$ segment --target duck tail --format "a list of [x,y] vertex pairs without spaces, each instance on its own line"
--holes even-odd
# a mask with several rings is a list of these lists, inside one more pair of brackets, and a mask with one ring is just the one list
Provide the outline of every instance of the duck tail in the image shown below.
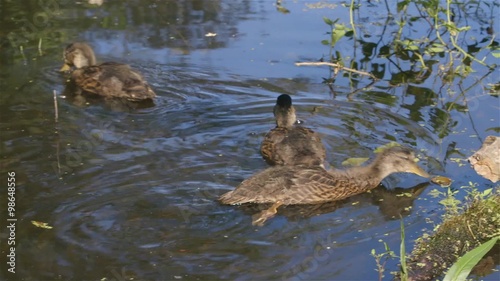
[[219,202],[223,204],[230,205],[242,204],[244,199],[244,198],[233,196],[233,191],[229,191],[221,196],[220,195]]

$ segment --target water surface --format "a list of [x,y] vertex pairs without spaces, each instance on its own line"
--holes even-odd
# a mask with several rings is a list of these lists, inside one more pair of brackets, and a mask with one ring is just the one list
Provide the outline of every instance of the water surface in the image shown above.
[[[299,61],[316,61],[330,52],[321,42],[329,30],[322,20],[324,16],[349,22],[347,10],[338,1],[320,8],[303,1],[286,2],[287,14],[279,12],[273,1],[105,1],[102,6],[67,1],[51,2],[46,6],[28,1],[14,3],[1,1],[2,10],[13,14],[11,18],[2,20],[1,34],[8,37],[2,42],[1,69],[1,170],[16,172],[16,275],[7,272],[3,261],[2,274],[6,280],[228,280],[376,280],[378,276],[371,250],[384,251],[382,239],[397,253],[400,240],[400,213],[404,219],[409,249],[424,230],[434,228],[427,220],[439,222],[443,207],[428,192],[438,187],[417,176],[401,174],[389,177],[375,190],[340,202],[311,207],[285,207],[263,227],[251,226],[251,215],[257,211],[254,207],[219,206],[216,198],[266,166],[258,151],[264,134],[274,126],[272,108],[278,95],[286,93],[292,96],[301,122],[320,133],[327,149],[329,166],[338,167],[349,157],[371,157],[375,148],[393,141],[413,148],[421,158],[419,165],[430,172],[452,178],[455,190],[475,182],[481,190],[496,186],[475,173],[465,159],[477,149],[487,135],[499,133],[499,96],[488,95],[486,84],[498,82],[498,71],[483,78],[488,71],[480,67],[477,75],[454,86],[440,84],[436,77],[401,84],[401,75],[394,65],[387,65],[383,80],[373,84],[361,77],[354,86],[347,76],[339,76],[331,88],[321,82],[332,75],[326,67],[298,67],[293,64]],[[100,60],[117,60],[132,64],[141,71],[159,94],[154,107],[132,109],[101,103],[77,104],[65,92],[65,76],[57,72],[62,62],[61,53],[65,44],[82,39],[93,45]],[[383,27],[369,23],[386,17],[381,3],[360,10],[361,30],[367,34],[379,34]],[[483,35],[482,22],[475,17],[471,33]],[[391,280],[388,272],[398,270],[396,259],[386,263],[386,280]],[[46,222],[54,229],[35,228],[31,220]],[[58,117],[55,121],[53,90],[57,93]],[[352,42],[345,41],[338,48],[342,51],[350,50]],[[29,30],[27,23],[39,19],[36,31]],[[372,56],[371,63],[380,63],[382,59]],[[498,275],[493,274],[484,280],[496,280]],[[38,51],[38,38],[44,38]],[[2,248],[2,262],[7,250]],[[408,191],[412,196],[399,196]]]

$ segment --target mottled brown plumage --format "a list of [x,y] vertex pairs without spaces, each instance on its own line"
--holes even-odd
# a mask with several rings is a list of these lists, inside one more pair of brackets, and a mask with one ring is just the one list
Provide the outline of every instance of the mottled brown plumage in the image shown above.
[[319,135],[310,129],[295,124],[296,120],[295,108],[293,107],[291,97],[288,95],[284,94],[279,96],[273,110],[276,121],[276,127],[266,134],[261,146],[261,153],[266,162],[272,165],[302,165],[313,166],[322,165],[326,157],[326,151]]
[[240,184],[236,189],[225,194],[220,197],[220,202],[224,204],[265,203],[274,203],[280,201],[285,205],[304,204],[313,204],[339,200],[367,191],[376,187],[384,178],[393,173],[400,172],[414,173],[423,177],[429,177],[428,173],[421,169],[415,162],[415,156],[412,150],[402,147],[391,147],[380,153],[373,162],[363,167],[356,167],[345,170],[333,170],[327,171],[319,166],[306,167],[302,166],[277,166],[271,167],[254,175]]
[[64,52],[64,59],[65,63],[61,71],[71,70],[72,67],[76,68],[71,74],[72,81],[75,83],[79,90],[101,96],[107,98],[121,98],[133,101],[138,101],[152,99],[156,97],[155,93],[144,79],[141,74],[134,70],[129,65],[112,62],[107,62],[96,65],[96,61],[94,53],[91,47],[85,43],[74,43],[67,46]]

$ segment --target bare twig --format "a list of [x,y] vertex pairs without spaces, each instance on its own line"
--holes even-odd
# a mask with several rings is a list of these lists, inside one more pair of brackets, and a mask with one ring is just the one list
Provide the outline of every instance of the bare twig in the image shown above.
[[296,66],[320,66],[325,65],[327,66],[334,67],[338,70],[342,70],[362,75],[368,76],[373,79],[377,80],[379,79],[372,74],[367,72],[361,71],[343,66],[335,63],[325,62],[298,62],[300,63],[295,63]]
[[348,99],[351,100],[355,94],[361,91],[366,91],[366,89],[372,86],[376,81],[373,81],[371,82],[367,85],[357,89],[349,93],[347,96]]
[[474,240],[477,240],[472,230],[468,220],[466,220],[466,224],[469,231],[469,232]]
[[56,154],[57,160],[58,176],[61,177],[61,173],[60,156],[60,139],[58,129],[58,109],[57,94],[56,90],[53,90],[54,107],[55,111],[55,124],[56,130],[55,128],[56,138]]
[[57,95],[56,90],[53,90],[54,105],[55,111],[55,121],[57,124],[58,120],[58,110]]
[[40,36],[38,46],[39,55],[41,56],[43,55],[42,50],[42,39]]

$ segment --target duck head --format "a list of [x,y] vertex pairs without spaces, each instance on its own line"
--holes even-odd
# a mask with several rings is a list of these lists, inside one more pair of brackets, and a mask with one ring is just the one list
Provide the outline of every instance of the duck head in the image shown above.
[[372,164],[372,168],[378,169],[382,179],[389,175],[393,173],[403,172],[416,174],[422,177],[428,178],[431,176],[416,164],[418,160],[414,153],[411,149],[405,147],[398,146],[387,149],[380,153]]
[[66,71],[70,70],[72,66],[76,67],[77,69],[88,66],[95,65],[96,61],[95,55],[92,49],[88,44],[84,43],[72,43],[66,47],[63,53],[64,64],[60,71]]
[[281,94],[277,99],[277,101],[273,111],[276,121],[277,127],[283,127],[287,128],[291,127],[295,124],[296,120],[296,116],[295,109],[292,104],[292,100],[290,96],[286,94]]

